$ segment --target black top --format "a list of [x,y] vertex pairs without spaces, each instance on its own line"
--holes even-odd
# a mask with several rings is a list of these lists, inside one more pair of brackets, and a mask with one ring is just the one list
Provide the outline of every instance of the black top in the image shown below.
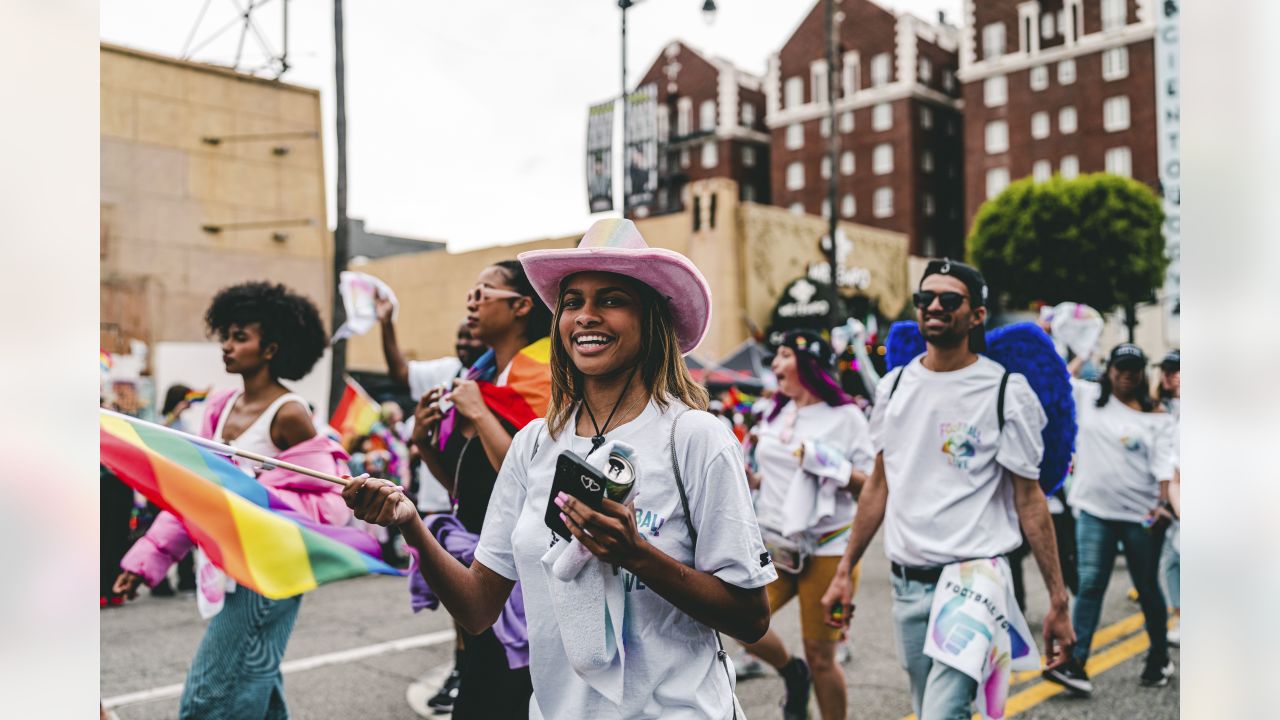
[[[445,471],[451,473],[454,481],[453,491],[457,504],[455,514],[467,531],[476,534],[480,533],[498,473],[490,464],[479,435],[467,438],[460,432],[453,432],[440,455]],[[517,430],[514,426],[499,418],[505,430],[513,436]]]

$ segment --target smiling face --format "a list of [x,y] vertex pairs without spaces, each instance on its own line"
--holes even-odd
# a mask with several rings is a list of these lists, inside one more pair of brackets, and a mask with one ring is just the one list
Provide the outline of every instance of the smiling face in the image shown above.
[[641,296],[630,280],[616,274],[600,272],[585,272],[573,275],[564,282],[560,300],[560,312],[556,330],[559,341],[577,370],[585,376],[604,377],[632,368],[638,361],[641,348],[641,328],[644,309],[641,302]]
[[805,390],[799,379],[795,353],[790,347],[780,346],[771,364],[771,369],[777,380],[779,392],[791,398],[797,398]]
[[948,275],[934,274],[924,279],[919,289],[937,294],[948,293],[957,293],[964,296],[963,302],[954,311],[943,308],[943,298],[935,297],[926,307],[917,307],[917,315],[921,334],[929,344],[942,348],[950,348],[958,346],[966,341],[971,330],[984,322],[986,307],[973,308],[966,285],[957,278]]
[[467,312],[466,325],[474,339],[485,345],[492,345],[518,325],[518,318],[528,315],[532,302],[526,297],[514,295],[516,291],[510,284],[510,277],[505,269],[495,266],[488,266],[477,277],[475,286],[480,292],[470,291],[467,298]]
[[264,348],[262,344],[261,326],[257,321],[245,324],[233,323],[219,333],[223,362],[227,373],[246,375],[256,372],[274,356],[277,350],[276,343],[270,343]]

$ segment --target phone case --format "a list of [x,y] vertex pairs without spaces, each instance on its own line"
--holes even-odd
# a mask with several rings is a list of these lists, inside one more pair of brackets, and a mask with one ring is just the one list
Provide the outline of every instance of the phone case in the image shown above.
[[564,492],[580,500],[596,511],[601,508],[606,479],[602,473],[571,451],[563,451],[557,459],[556,468],[544,519],[547,526],[557,534],[566,539],[571,539],[572,535],[560,517],[561,509],[553,502],[560,492]]

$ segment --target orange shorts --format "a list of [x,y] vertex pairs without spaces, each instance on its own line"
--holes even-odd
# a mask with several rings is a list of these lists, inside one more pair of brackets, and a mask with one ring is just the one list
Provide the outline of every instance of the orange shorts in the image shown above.
[[[826,625],[820,600],[827,590],[841,560],[841,556],[810,556],[800,574],[793,574],[778,570],[778,579],[768,585],[767,590],[771,614],[779,609],[794,597],[799,596],[802,633],[803,639],[836,641],[840,639],[843,630]],[[860,574],[860,562],[850,573],[852,592],[856,595]]]

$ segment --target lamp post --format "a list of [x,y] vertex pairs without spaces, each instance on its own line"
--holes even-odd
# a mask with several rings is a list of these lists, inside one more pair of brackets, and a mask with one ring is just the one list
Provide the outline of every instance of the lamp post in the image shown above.
[[839,137],[836,125],[836,106],[835,99],[836,81],[836,46],[837,42],[835,0],[825,0],[825,26],[827,38],[827,71],[828,141],[827,155],[828,165],[828,242],[826,248],[827,260],[830,271],[830,280],[833,288],[838,287],[838,276],[836,238],[838,224],[837,207],[837,173],[836,164]]

